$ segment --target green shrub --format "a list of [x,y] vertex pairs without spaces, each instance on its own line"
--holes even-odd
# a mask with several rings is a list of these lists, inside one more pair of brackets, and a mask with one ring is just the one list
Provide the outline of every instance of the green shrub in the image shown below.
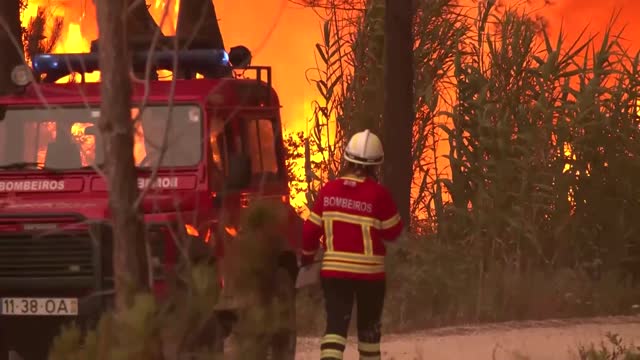
[[588,346],[580,345],[577,352],[579,360],[640,360],[640,347],[633,346],[624,344],[621,337],[617,334],[607,333],[606,336],[608,344],[603,341],[599,346],[592,344]]

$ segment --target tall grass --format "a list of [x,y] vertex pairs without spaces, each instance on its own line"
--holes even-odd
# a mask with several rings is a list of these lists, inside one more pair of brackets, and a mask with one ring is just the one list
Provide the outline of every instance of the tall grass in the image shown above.
[[[552,38],[539,17],[530,16],[524,7],[496,8],[494,2],[480,2],[476,8],[464,8],[453,0],[416,1],[415,30],[415,130],[413,142],[414,168],[413,209],[416,241],[407,248],[392,255],[389,262],[390,282],[386,319],[388,328],[403,329],[415,326],[433,326],[474,321],[491,321],[628,313],[640,293],[639,207],[640,183],[640,147],[638,111],[639,56],[625,48],[615,16],[596,38],[562,32]],[[363,91],[364,84],[376,84],[379,67],[372,66],[382,42],[373,33],[359,32],[378,20],[377,1],[367,1],[355,26],[342,28],[350,41],[342,45],[352,64],[344,71],[352,76],[340,78],[345,92],[334,96],[342,122],[340,128],[345,134],[361,125],[363,103],[375,98],[375,93]],[[318,179],[326,179],[327,172],[317,166]],[[320,67],[328,67],[332,59],[320,63]],[[375,114],[376,106],[365,106]],[[306,301],[320,301],[310,295]]]
[[618,34],[607,28],[599,45],[589,38],[566,46],[561,35],[554,41],[525,14],[511,9],[480,30],[486,34],[483,42],[475,44],[475,49],[487,48],[486,53],[468,51],[474,47],[462,42],[459,49],[470,54],[459,57],[455,70],[457,101],[449,115],[452,125],[442,128],[449,134],[451,178],[444,180],[455,210],[451,221],[471,226],[465,240],[480,251],[484,272],[490,264],[507,266],[518,272],[563,267],[580,268],[596,279],[604,272],[618,268],[630,240],[635,240],[637,204],[638,182],[638,117],[637,56],[630,57],[620,45]]

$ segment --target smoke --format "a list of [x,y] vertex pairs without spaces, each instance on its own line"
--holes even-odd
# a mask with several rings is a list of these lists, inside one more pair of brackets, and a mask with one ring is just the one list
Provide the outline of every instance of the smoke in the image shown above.
[[550,33],[556,36],[561,28],[571,40],[586,28],[586,35],[595,37],[600,40],[607,27],[615,17],[613,29],[615,33],[623,29],[623,39],[632,49],[637,50],[640,38],[640,27],[635,18],[640,9],[640,3],[636,0],[554,0],[556,1],[540,12],[548,19]]

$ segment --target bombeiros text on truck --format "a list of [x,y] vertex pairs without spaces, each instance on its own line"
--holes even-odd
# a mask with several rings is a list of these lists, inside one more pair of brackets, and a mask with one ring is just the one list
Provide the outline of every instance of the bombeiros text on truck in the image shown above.
[[[89,54],[44,54],[33,57],[31,67],[18,66],[11,75],[19,91],[0,98],[0,360],[11,350],[26,360],[41,359],[62,324],[73,321],[92,326],[110,304],[113,286],[112,246],[107,182],[98,171],[105,162],[103,140],[97,126],[100,115],[100,83],[85,83],[85,74],[99,71],[97,41]],[[289,191],[281,126],[279,98],[272,86],[270,66],[250,66],[251,52],[245,47],[232,48],[230,52],[193,43],[185,50],[173,51],[174,38],[166,38],[151,52],[147,41],[131,45],[132,72],[142,78],[150,65],[152,78],[145,82],[133,81],[131,118],[135,129],[133,154],[138,172],[137,184],[145,195],[140,204],[151,252],[152,286],[157,297],[166,294],[168,276],[183,259],[177,246],[188,241],[197,250],[188,254],[211,254],[219,260],[224,254],[218,240],[233,228],[233,222],[254,198],[264,198],[288,205]],[[299,241],[293,231],[288,234],[290,246],[284,255],[290,274],[295,272],[295,251]],[[157,74],[174,70],[174,60],[179,65],[172,81],[163,81]],[[224,211],[232,225],[219,226]],[[293,212],[291,229],[301,220]],[[60,82],[73,75],[78,81]]]

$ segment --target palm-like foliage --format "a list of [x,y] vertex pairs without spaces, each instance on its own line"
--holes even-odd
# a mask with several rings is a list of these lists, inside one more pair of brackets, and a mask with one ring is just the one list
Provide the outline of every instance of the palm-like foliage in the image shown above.
[[[586,33],[549,35],[543,19],[528,15],[525,7],[497,8],[494,1],[480,2],[476,8],[464,8],[454,0],[416,1],[415,83],[414,164],[413,212],[419,229],[431,234],[428,243],[412,246],[411,251],[402,253],[394,272],[405,280],[397,286],[393,317],[397,320],[405,310],[413,314],[409,298],[414,297],[422,310],[428,300],[434,315],[482,319],[554,315],[620,309],[629,306],[627,297],[595,300],[599,288],[607,287],[609,293],[626,288],[620,275],[640,276],[640,255],[637,250],[640,179],[639,165],[638,76],[640,58],[622,46],[622,32],[615,30],[615,17],[598,37],[585,37]],[[351,36],[341,44],[346,61],[336,87],[344,92],[332,94],[342,135],[362,126],[378,125],[378,94],[373,90],[381,77],[378,52],[382,44],[372,27],[380,13],[374,11],[376,2],[352,1],[348,11],[352,26],[341,28]],[[567,311],[563,292],[580,293],[591,305]],[[547,275],[559,289],[541,291]],[[323,179],[327,179],[326,167],[309,167]],[[333,147],[333,160],[341,147]],[[317,137],[316,144],[329,140]]]

